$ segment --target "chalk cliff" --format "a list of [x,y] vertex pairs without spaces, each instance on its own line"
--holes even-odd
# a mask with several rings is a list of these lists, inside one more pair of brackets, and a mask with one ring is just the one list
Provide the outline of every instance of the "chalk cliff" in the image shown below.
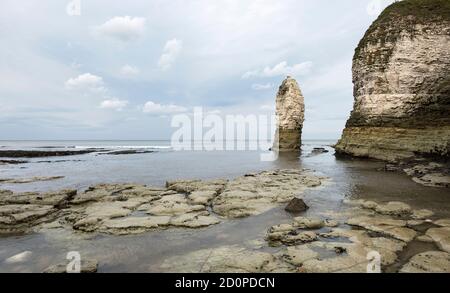
[[278,122],[277,131],[275,139],[274,148],[282,152],[295,151],[299,151],[301,148],[301,136],[304,119],[304,113],[305,109],[303,96],[296,80],[288,76],[283,82],[279,89],[276,100],[276,111]]
[[434,155],[448,158],[450,151],[450,0],[406,0],[393,4],[384,10],[377,20],[370,27],[356,49],[353,61],[354,107],[342,136],[336,147],[336,152],[361,157],[367,157],[392,161],[425,155]]

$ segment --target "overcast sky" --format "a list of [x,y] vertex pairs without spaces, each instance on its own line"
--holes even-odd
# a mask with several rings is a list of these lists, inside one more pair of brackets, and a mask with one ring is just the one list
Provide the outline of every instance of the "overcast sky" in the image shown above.
[[202,106],[207,111],[225,114],[267,114],[273,111],[277,88],[288,73],[297,79],[305,97],[306,109],[304,139],[339,138],[353,104],[351,72],[351,62],[354,50],[364,33],[381,9],[394,1],[386,0],[282,0],[155,0],[149,1],[81,0],[81,15],[77,15],[77,7],[67,12],[67,5],[72,0],[2,0],[0,6],[0,139],[169,139],[174,129],[170,128],[171,114],[190,112],[194,106]]

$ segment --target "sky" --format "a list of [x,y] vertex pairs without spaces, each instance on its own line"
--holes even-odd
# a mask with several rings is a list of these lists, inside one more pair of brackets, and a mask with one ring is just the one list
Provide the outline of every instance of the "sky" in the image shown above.
[[47,140],[115,139],[134,140],[169,139],[174,130],[171,126],[172,115],[192,112],[194,107],[203,107],[205,113],[269,115],[274,112],[275,98],[279,85],[288,74],[298,81],[305,99],[306,117],[303,132],[303,139],[336,139],[340,136],[353,105],[351,63],[354,50],[367,29],[384,7],[394,1],[387,0],[279,0],[150,0],[146,1],[92,0],[30,0],[26,1],[2,0],[0,6],[0,140]]

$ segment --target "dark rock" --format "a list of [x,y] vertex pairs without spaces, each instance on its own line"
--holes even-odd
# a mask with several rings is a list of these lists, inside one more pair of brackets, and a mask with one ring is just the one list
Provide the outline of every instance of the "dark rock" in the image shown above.
[[383,171],[390,172],[397,172],[402,170],[400,166],[397,164],[386,164],[383,169]]
[[97,150],[81,150],[61,151],[57,150],[53,151],[37,151],[17,150],[0,150],[0,157],[13,158],[31,158],[46,157],[69,156],[86,154],[95,152]]
[[74,162],[81,162],[84,160],[52,160],[54,161],[48,160],[44,160],[40,161],[36,161],[35,163],[57,163]]
[[324,148],[314,148],[311,153],[313,155],[317,155],[325,153],[326,153],[330,152]]
[[295,198],[291,200],[286,207],[285,210],[289,212],[296,213],[303,212],[309,209],[309,208],[302,199],[296,198]]
[[98,155],[122,155],[137,154],[141,154],[154,153],[154,151],[150,151],[136,150],[122,150],[118,151],[113,151],[105,153],[101,153]]
[[5,164],[23,164],[28,163],[28,161],[18,160],[0,160],[0,165]]

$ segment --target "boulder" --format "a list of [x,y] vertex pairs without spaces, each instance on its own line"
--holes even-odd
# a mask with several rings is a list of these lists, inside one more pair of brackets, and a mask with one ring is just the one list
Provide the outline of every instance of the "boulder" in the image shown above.
[[309,209],[309,208],[303,200],[304,199],[294,198],[288,204],[285,209],[288,212],[294,213],[298,213],[303,212]]

